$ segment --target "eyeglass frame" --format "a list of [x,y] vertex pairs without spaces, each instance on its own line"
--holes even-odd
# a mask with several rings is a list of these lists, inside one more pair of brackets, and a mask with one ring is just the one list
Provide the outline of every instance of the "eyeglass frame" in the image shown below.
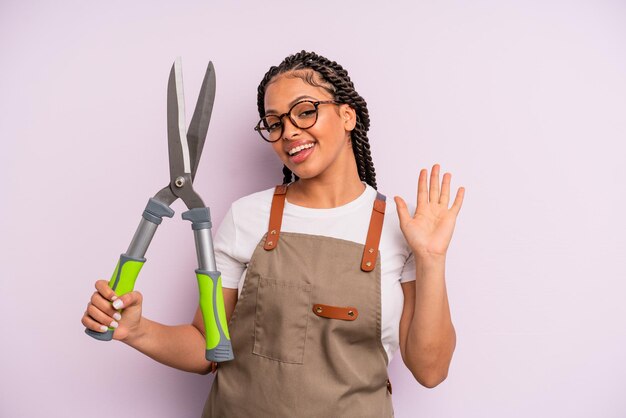
[[[335,100],[325,100],[321,101],[317,100],[316,101],[305,99],[306,100],[301,100],[293,104],[289,110],[289,111],[280,115],[267,115],[259,120],[257,124],[254,128],[255,131],[257,131],[264,141],[272,143],[279,141],[283,134],[285,125],[282,121],[285,116],[288,116],[291,123],[299,129],[308,129],[314,126],[318,119],[319,113],[318,108],[320,104],[335,104],[339,105],[344,104]],[[311,125],[306,128],[301,128],[293,119],[291,115],[291,111],[298,105],[305,102],[313,103],[316,112],[315,121]],[[280,134],[277,139],[273,141],[265,138],[262,133],[262,128],[260,127],[263,121],[267,116],[276,116],[280,120],[281,126],[281,130]],[[269,137],[269,130],[268,135]]]

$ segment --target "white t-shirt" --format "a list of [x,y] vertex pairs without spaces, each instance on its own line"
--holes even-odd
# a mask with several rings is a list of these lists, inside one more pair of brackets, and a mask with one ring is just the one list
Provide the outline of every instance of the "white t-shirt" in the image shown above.
[[[214,247],[217,267],[221,274],[223,287],[242,290],[247,267],[253,252],[268,228],[271,203],[275,188],[268,189],[245,196],[233,202],[217,231],[214,241]],[[401,283],[415,280],[415,264],[413,255],[401,231],[394,200],[389,196],[386,201],[385,215],[379,249],[381,261],[381,339],[390,363],[399,346],[399,325],[404,299]],[[308,208],[292,204],[286,199],[284,208],[281,231],[303,233],[332,237],[364,244],[369,226],[373,203],[378,193],[374,188],[364,183],[367,187],[358,198],[344,205],[334,208],[320,209]]]

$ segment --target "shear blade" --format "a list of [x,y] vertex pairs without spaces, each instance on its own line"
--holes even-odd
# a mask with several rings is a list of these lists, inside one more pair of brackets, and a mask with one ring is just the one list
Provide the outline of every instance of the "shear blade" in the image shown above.
[[215,96],[216,85],[215,70],[212,62],[209,62],[202,84],[192,119],[187,133],[187,137],[190,153],[192,179],[194,180],[206,137],[212,112]]
[[167,109],[168,143],[171,181],[185,173],[191,173],[191,165],[186,130],[182,76],[182,66],[180,57],[178,57],[172,66],[168,82]]

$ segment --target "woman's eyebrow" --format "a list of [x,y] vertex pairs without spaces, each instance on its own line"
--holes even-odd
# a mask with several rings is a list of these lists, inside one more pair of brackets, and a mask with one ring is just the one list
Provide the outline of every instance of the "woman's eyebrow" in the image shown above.
[[[303,96],[299,96],[293,100],[289,103],[289,108],[295,104],[297,102],[301,100],[306,99],[318,100],[318,99],[311,96],[305,95],[301,95]],[[279,112],[273,109],[266,109],[266,115],[269,114],[276,114]]]

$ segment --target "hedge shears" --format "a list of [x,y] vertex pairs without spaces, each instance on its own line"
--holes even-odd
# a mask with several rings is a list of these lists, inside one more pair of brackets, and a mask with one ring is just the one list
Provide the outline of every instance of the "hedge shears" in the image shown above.
[[[146,260],[144,256],[156,231],[164,216],[171,218],[175,213],[169,206],[180,197],[189,210],[182,214],[182,219],[191,221],[199,267],[195,271],[199,289],[199,301],[205,326],[206,346],[205,358],[210,361],[221,362],[234,359],[226,318],[221,279],[221,274],[216,267],[212,236],[210,210],[204,204],[201,198],[193,189],[193,183],[206,137],[214,102],[216,81],[213,63],[209,62],[188,132],[185,119],[181,59],[177,58],[170,71],[167,94],[167,120],[170,178],[170,183],[149,200],[136,231],[126,253],[121,254],[108,285],[120,296],[133,290],[137,276]],[[99,340],[108,341],[113,337],[114,329],[110,327],[103,333],[85,329],[87,334]]]

